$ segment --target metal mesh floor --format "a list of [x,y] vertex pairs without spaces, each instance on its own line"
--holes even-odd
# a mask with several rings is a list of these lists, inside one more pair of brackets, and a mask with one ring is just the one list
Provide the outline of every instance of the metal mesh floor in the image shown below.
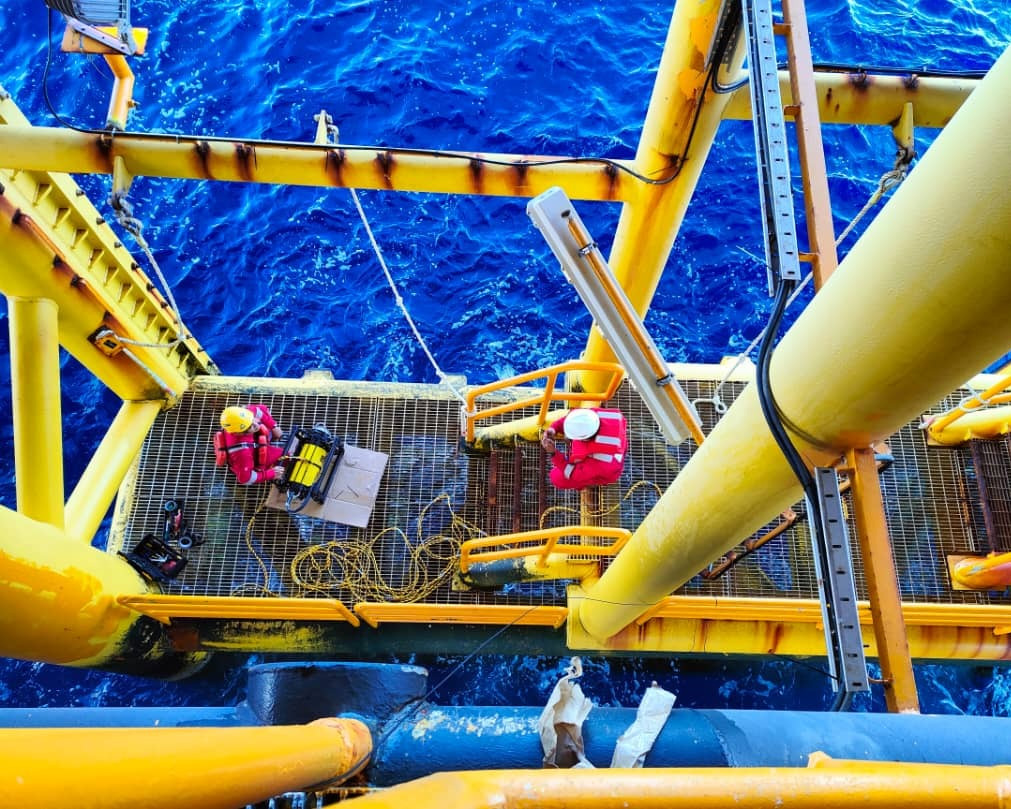
[[[459,404],[454,400],[416,395],[420,386],[413,386],[411,399],[392,396],[276,394],[240,398],[237,393],[188,392],[177,407],[159,416],[141,450],[124,523],[114,526],[108,551],[131,549],[147,533],[161,534],[163,504],[170,498],[182,502],[186,520],[206,541],[189,550],[187,568],[165,590],[170,593],[196,595],[249,595],[340,598],[349,607],[361,601],[455,604],[565,604],[565,582],[515,584],[493,592],[459,589],[453,582],[459,544],[469,538],[579,522],[580,494],[555,489],[547,480],[546,456],[537,444],[523,442],[482,455],[465,454],[459,446]],[[988,604],[992,594],[950,590],[945,554],[979,552],[1011,544],[1011,455],[1007,439],[970,449],[928,449],[916,424],[905,427],[889,441],[895,460],[881,475],[889,526],[904,600]],[[354,445],[390,455],[373,516],[367,529],[339,525],[264,507],[266,486],[239,487],[228,470],[214,466],[212,438],[221,408],[250,400],[267,405],[281,426],[322,424]],[[600,523],[635,529],[693,453],[694,441],[670,448],[637,394],[625,383],[609,406],[621,408],[629,420],[629,451],[621,481],[594,493]],[[699,595],[815,598],[817,593],[803,504],[797,504],[795,524],[717,577],[695,576],[680,592]],[[708,400],[716,387],[714,382],[680,380],[689,398],[697,401],[707,434],[718,415]],[[850,531],[859,595],[867,596],[852,521]],[[744,385],[728,382],[721,391],[729,405]]]

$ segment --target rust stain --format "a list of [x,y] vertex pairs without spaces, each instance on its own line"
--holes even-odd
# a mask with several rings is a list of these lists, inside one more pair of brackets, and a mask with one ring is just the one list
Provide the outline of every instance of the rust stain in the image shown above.
[[114,160],[113,149],[113,139],[106,135],[101,135],[96,137],[95,142],[95,154],[98,162],[104,169],[105,173],[112,173]]
[[240,143],[235,145],[235,154],[238,173],[242,180],[248,182],[254,179],[257,166],[255,147],[249,145]]
[[918,90],[920,80],[918,74],[913,73],[903,77],[903,86],[908,90],[914,91]]
[[343,170],[346,160],[346,156],[344,150],[335,150],[331,149],[326,151],[325,164],[325,172],[328,177],[332,177],[333,184],[342,187],[346,185],[343,175]]
[[378,153],[375,159],[381,170],[387,188],[393,190],[394,187],[391,176],[391,171],[394,166],[394,158],[392,153],[388,150],[383,152]]
[[483,180],[484,166],[479,160],[472,158],[468,162],[468,166],[472,179],[473,189],[475,193],[483,193]]
[[210,146],[208,142],[204,140],[199,140],[193,145],[198,159],[199,169],[205,179],[213,179],[213,175],[210,170],[209,164]]
[[527,176],[529,168],[529,163],[524,160],[516,163],[515,162],[511,168],[515,176],[515,186],[517,190],[525,190],[527,186]]
[[609,163],[605,165],[603,172],[607,180],[607,190],[605,196],[607,200],[613,200],[617,195],[619,175],[618,168],[613,164]]
[[853,88],[859,91],[867,91],[873,82],[873,79],[865,72],[847,74],[848,82]]

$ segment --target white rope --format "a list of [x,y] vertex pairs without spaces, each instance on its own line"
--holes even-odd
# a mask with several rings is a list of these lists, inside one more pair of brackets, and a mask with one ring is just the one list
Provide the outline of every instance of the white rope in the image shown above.
[[150,343],[129,339],[120,335],[115,335],[116,339],[121,343],[144,348],[172,348],[190,337],[183,324],[181,314],[170,287],[142,234],[142,225],[140,221],[130,215],[130,207],[126,199],[118,198],[113,204],[119,224],[131,234],[147,258],[164,290],[179,329],[176,337],[166,343]]
[[403,299],[385,261],[381,250],[376,240],[366,215],[354,187],[349,190],[381,267],[397,304],[421,348],[425,354],[441,382],[447,386],[466,408],[467,401],[463,395],[451,382],[439,365],[430,350],[407,309]]
[[[890,190],[898,186],[905,178],[908,172],[909,159],[905,157],[905,153],[901,151],[893,169],[882,175],[879,181],[878,186],[862,209],[838,237],[835,241],[835,246],[838,247],[870,209]],[[717,386],[712,397],[702,397],[692,400],[692,404],[709,402],[720,416],[727,411],[727,406],[721,397],[722,389],[729,378],[762,340],[766,330],[762,330],[742,353],[737,356],[736,360],[727,371]],[[813,272],[809,272],[787,300],[786,309],[790,306],[813,277]]]

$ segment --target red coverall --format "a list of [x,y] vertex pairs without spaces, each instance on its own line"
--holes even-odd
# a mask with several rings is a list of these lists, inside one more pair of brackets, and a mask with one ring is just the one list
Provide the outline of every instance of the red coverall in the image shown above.
[[241,485],[249,485],[259,482],[272,480],[276,477],[274,469],[283,453],[283,448],[269,444],[276,424],[268,408],[262,405],[254,404],[247,406],[261,426],[244,433],[231,433],[223,431],[227,457],[227,464]]
[[[568,458],[564,453],[556,451],[552,457],[551,482],[557,487],[563,489],[580,489],[595,485],[604,485],[616,482],[620,477],[627,448],[626,421],[621,411],[593,408],[600,419],[600,428],[594,437],[584,440],[572,439]],[[557,433],[564,434],[565,416],[550,425]]]

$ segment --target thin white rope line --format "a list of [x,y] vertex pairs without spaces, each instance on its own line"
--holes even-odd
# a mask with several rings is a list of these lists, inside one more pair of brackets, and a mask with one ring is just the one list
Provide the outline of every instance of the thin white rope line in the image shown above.
[[[883,174],[879,180],[878,186],[862,209],[834,242],[837,248],[870,209],[878,202],[887,191],[899,185],[905,178],[907,171],[904,167],[896,167]],[[729,378],[764,337],[766,329],[764,327],[745,350],[740,354],[718,384],[712,397],[702,397],[692,400],[692,404],[703,402],[711,403],[720,414],[726,411],[726,405],[722,401],[720,393]],[[813,277],[813,271],[810,271],[787,300],[786,309],[790,306]]]
[[395,300],[410,328],[441,382],[448,387],[465,407],[468,401],[457,388],[450,382],[448,377],[442,370],[417,327],[407,308],[388,267],[357,194],[354,188],[348,188],[354,202],[376,255]]
[[117,219],[120,225],[130,233],[147,258],[153,269],[157,278],[165,292],[167,300],[176,319],[178,328],[176,337],[167,342],[149,343],[115,335],[119,342],[137,347],[148,348],[173,348],[190,336],[183,322],[180,311],[173,294],[172,290],[165,277],[148,244],[142,235],[142,226],[140,221],[117,210]]

